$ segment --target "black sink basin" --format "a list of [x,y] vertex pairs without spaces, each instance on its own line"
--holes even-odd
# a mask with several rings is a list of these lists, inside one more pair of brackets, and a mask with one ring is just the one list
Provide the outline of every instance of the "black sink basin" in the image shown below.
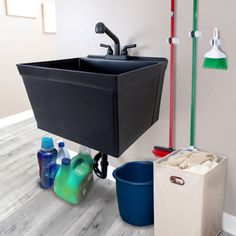
[[139,69],[152,65],[156,64],[156,62],[154,61],[136,60],[113,60],[90,58],[76,58],[74,59],[70,59],[55,61],[44,62],[25,64],[23,65],[28,65],[33,66],[49,68],[64,70],[78,71],[83,72],[88,72],[102,74],[117,75],[125,73],[131,71]]
[[24,82],[34,113],[39,128],[87,146],[112,156],[118,157],[141,135],[158,120],[161,97],[165,70],[167,65],[167,59],[159,58],[129,57],[129,60],[109,60],[101,58],[80,58],[52,61],[21,64],[17,65]]

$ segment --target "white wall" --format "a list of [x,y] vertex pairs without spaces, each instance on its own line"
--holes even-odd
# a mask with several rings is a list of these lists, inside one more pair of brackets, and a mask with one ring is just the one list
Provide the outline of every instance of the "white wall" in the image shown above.
[[6,16],[5,5],[5,0],[0,0],[0,53],[1,57],[0,62],[0,118],[30,109],[30,105],[24,88],[22,80],[17,70],[16,65],[18,63],[42,60],[45,60],[56,57],[56,35],[43,34],[42,29],[42,22],[40,1],[38,0],[38,16],[36,19],[24,18],[20,17]]
[[[203,32],[203,38],[199,40],[198,49],[198,68],[196,122],[196,144],[198,148],[224,154],[228,157],[228,174],[225,210],[231,214],[236,215],[236,182],[235,178],[236,168],[235,148],[236,120],[236,68],[235,63],[236,47],[235,43],[236,33],[234,25],[236,21],[235,6],[235,0],[224,1],[220,0],[209,0],[207,1],[199,1],[199,27]],[[105,54],[106,50],[99,47],[100,42],[111,43],[110,39],[104,35],[95,34],[94,29],[96,22],[103,21],[120,39],[122,44],[136,43],[139,47],[131,52],[136,55],[169,57],[169,48],[165,41],[169,34],[169,8],[170,1],[162,0],[141,0],[131,1],[121,0],[117,1],[105,0],[96,1],[92,0],[57,0],[58,34],[60,53],[61,57],[70,57],[85,56],[89,54]],[[181,40],[181,44],[177,47],[176,108],[175,143],[177,148],[189,145],[191,70],[191,40],[187,36],[192,27],[192,1],[183,0],[177,2],[177,33]],[[130,147],[117,161],[111,160],[112,164],[117,165],[127,160],[152,158],[151,150],[154,144],[167,145],[168,137],[168,95],[169,71],[167,70],[164,87],[159,121]],[[216,26],[221,30],[221,34],[225,42],[223,49],[227,52],[229,64],[229,71],[202,70],[201,66],[205,52],[209,50],[209,41],[212,35],[212,29]]]

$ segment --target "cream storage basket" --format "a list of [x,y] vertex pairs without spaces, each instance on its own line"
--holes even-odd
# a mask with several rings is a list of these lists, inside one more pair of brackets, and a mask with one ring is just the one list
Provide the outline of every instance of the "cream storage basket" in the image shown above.
[[219,155],[219,164],[204,175],[192,173],[171,167],[161,165],[161,162],[165,161],[173,155],[180,153],[184,149],[180,149],[160,160],[154,162],[154,202],[155,236],[215,236],[222,230],[222,217],[224,201],[226,170],[226,157]]

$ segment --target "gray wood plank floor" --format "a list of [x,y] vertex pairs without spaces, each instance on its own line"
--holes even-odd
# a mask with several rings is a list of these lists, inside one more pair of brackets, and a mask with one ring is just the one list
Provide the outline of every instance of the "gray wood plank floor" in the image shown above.
[[[37,129],[36,124],[34,119],[28,119],[28,120],[0,129],[0,235],[14,235],[18,236],[22,235],[37,236],[35,235],[48,236],[73,235],[84,236],[153,236],[153,227],[134,227],[125,223],[120,219],[116,200],[115,189],[115,184],[108,180],[102,180],[96,178],[92,188],[84,202],[77,206],[71,205],[58,199],[51,190],[42,190],[38,185],[38,169],[36,153],[40,146],[40,138],[48,133]],[[56,139],[60,138],[49,134]],[[221,236],[225,236],[228,234],[223,234]]]

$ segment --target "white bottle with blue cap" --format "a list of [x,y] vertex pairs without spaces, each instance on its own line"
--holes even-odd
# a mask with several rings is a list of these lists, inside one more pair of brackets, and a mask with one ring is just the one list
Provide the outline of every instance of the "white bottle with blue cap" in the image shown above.
[[65,146],[65,143],[62,141],[58,143],[58,145],[59,149],[57,158],[56,163],[58,166],[61,166],[62,162],[63,159],[66,158],[70,158],[70,156],[69,152]]

